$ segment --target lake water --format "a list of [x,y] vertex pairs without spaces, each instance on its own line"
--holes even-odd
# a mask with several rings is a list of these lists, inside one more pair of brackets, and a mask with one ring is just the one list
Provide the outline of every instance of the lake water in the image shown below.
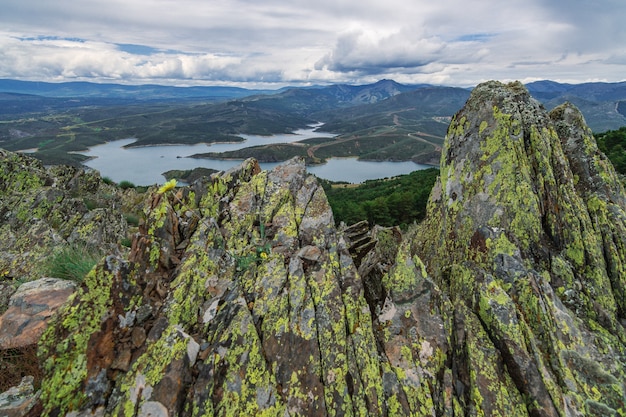
[[[187,158],[188,156],[199,153],[229,151],[257,145],[277,143],[290,143],[314,137],[334,137],[334,134],[314,132],[313,128],[298,130],[291,134],[269,136],[239,135],[247,141],[235,143],[155,146],[134,148],[123,148],[136,139],[123,139],[92,147],[86,152],[80,153],[93,158],[83,164],[99,171],[102,176],[108,177],[116,182],[126,180],[138,185],[150,185],[163,183],[165,179],[161,173],[170,170],[186,170],[198,167],[211,168],[217,170],[226,170],[239,164],[240,160],[223,160]],[[430,167],[410,162],[381,162],[359,161],[355,158],[333,158],[323,165],[307,167],[307,171],[321,178],[336,181],[345,181],[353,183],[359,183],[369,179],[386,178]],[[260,163],[262,169],[271,169],[280,163]]]

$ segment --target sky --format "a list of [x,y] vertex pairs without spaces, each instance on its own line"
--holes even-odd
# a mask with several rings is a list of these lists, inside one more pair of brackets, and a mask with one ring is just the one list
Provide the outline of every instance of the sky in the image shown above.
[[82,81],[129,84],[198,85],[227,85],[251,88],[274,88],[338,83],[364,84],[388,78],[407,85],[421,83],[468,87],[490,80],[531,82],[546,79],[568,83],[625,81],[626,75],[626,1],[620,0],[314,0],[3,0],[0,15],[0,78],[55,82]]

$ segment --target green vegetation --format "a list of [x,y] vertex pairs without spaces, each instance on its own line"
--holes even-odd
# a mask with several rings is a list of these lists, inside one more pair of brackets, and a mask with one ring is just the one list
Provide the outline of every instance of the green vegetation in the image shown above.
[[124,217],[127,223],[128,224],[135,227],[139,226],[140,220],[139,216],[135,215],[137,214],[130,213],[126,213],[125,212]]
[[292,132],[317,122],[325,123],[324,130],[341,134],[339,139],[321,138],[292,145],[268,145],[210,157],[245,159],[251,157],[270,162],[282,161],[297,155],[305,157],[309,164],[320,163],[332,156],[356,156],[366,160],[431,162],[437,160],[449,119],[467,98],[468,92],[462,89],[429,88],[412,91],[412,87],[405,87],[405,93],[390,97],[387,91],[357,92],[358,88],[350,93],[344,87],[340,91],[323,89],[291,90],[275,95],[255,96],[218,103],[195,101],[129,103],[122,101],[101,102],[96,106],[80,106],[63,109],[52,108],[49,112],[15,114],[0,123],[0,143],[8,150],[37,149],[32,155],[48,164],[62,164],[80,166],[88,157],[75,152],[86,151],[89,147],[118,139],[131,138],[137,139],[129,147],[171,144],[188,144],[244,141],[240,134],[269,135]]
[[126,180],[122,180],[118,185],[118,187],[124,190],[131,188],[135,188],[137,186],[131,182]]
[[89,211],[94,210],[94,209],[104,207],[101,202],[97,201],[96,200],[92,198],[85,197],[84,196],[83,201],[86,207]]
[[84,245],[73,244],[73,245],[64,246],[53,253],[42,267],[42,273],[47,276],[81,282],[86,275],[97,263],[104,255],[99,251]]
[[352,224],[365,219],[371,224],[386,226],[398,225],[404,228],[416,221],[420,221],[425,215],[426,204],[431,190],[439,173],[439,169],[431,168],[429,169],[416,171],[412,173],[388,179],[367,181],[361,185],[353,186],[321,180],[334,214],[336,223],[343,221],[347,224]]
[[318,162],[307,155],[307,147],[299,146],[296,144],[285,143],[283,144],[273,144],[254,146],[232,151],[222,152],[212,152],[192,155],[192,157],[197,158],[224,159],[239,159],[243,160],[252,157],[256,159],[260,162],[276,162],[285,161],[296,156],[300,156],[305,158],[307,164]]
[[131,138],[138,140],[130,146],[143,146],[169,144],[187,144],[244,141],[237,135],[242,133],[264,135],[287,133],[310,124],[313,120],[287,112],[281,113],[268,106],[263,106],[254,101],[235,100],[225,103],[212,103],[182,102],[162,104],[146,103],[131,105],[123,105],[118,102],[109,106],[73,108],[50,113],[27,114],[0,122],[0,140],[3,148],[12,151],[37,148],[33,155],[47,164],[64,164],[78,166],[88,158],[75,152],[86,151],[88,147],[118,139]]
[[252,157],[261,162],[277,162],[284,161],[297,156],[303,157],[308,165],[324,163],[328,159],[334,157],[357,157],[362,160],[377,161],[413,161],[417,163],[429,164],[438,163],[440,156],[440,147],[443,142],[443,137],[417,132],[411,133],[408,129],[382,126],[375,129],[357,131],[352,134],[335,137],[320,137],[307,139],[294,143],[284,143],[253,146],[232,151],[195,154],[193,158],[228,159],[244,159]]
[[412,160],[418,163],[427,163],[438,162],[440,155],[439,146],[443,141],[443,137],[415,136],[402,129],[394,128],[381,128],[374,131],[354,134],[347,137],[340,137],[322,144],[312,146],[309,152],[319,159],[323,160],[333,157],[350,157],[357,156],[360,160],[381,161],[407,161]]
[[598,134],[594,134],[598,144],[599,149],[607,156],[614,166],[617,172],[623,175],[626,175],[626,127],[622,127],[617,130],[613,130]]

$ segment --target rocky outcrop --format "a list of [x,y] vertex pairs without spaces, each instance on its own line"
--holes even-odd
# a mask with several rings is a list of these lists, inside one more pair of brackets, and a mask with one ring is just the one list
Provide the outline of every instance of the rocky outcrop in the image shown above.
[[354,228],[338,233],[324,192],[299,159],[291,161],[265,172],[251,159],[239,167],[177,190],[168,185],[155,192],[146,207],[146,222],[135,237],[129,257],[108,256],[89,275],[40,340],[40,354],[45,374],[41,391],[41,407],[47,415],[161,415],[165,416],[260,415],[390,415],[489,415],[534,416],[626,415],[624,303],[624,193],[611,166],[597,148],[577,109],[567,104],[548,114],[518,82],[508,85],[492,82],[478,86],[451,123],[441,161],[441,175],[431,195],[426,221],[400,237],[393,228],[370,233]]
[[[25,416],[32,411],[38,397],[34,387],[39,384],[41,377],[41,372],[37,358],[37,344],[49,320],[74,291],[76,286],[74,282],[52,278],[42,278],[21,285],[10,298],[6,312],[0,316],[0,391],[12,387],[0,395],[0,416]],[[40,415],[36,412],[30,415]]]
[[70,244],[85,247],[93,247],[106,252],[115,252],[120,240],[126,236],[128,226],[123,216],[122,207],[125,202],[121,191],[103,182],[98,173],[67,166],[44,167],[37,159],[0,149],[0,237],[0,280],[18,280],[25,281],[40,278],[42,272],[40,267],[55,249]]
[[626,334],[624,330],[624,291],[626,284],[623,268],[625,215],[624,192],[612,167],[598,149],[580,113],[567,103],[547,114],[519,83],[504,85],[493,82],[479,86],[451,123],[442,157],[441,174],[430,198],[428,217],[413,240],[412,254],[420,255],[434,284],[446,294],[454,308],[448,309],[450,349],[447,354],[455,386],[456,400],[463,409],[478,407],[490,412],[541,415],[624,415]]

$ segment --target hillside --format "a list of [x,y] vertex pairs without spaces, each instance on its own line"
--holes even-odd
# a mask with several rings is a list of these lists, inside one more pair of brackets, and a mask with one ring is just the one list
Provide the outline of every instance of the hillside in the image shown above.
[[[104,106],[80,107],[62,112],[51,111],[44,115],[14,116],[0,127],[0,146],[10,150],[38,148],[33,155],[48,163],[68,163],[78,166],[85,158],[75,153],[93,145],[120,138],[135,137],[139,140],[133,146],[169,144],[228,142],[242,140],[236,135],[243,134],[267,135],[290,132],[324,119],[322,112],[329,109],[342,109],[365,103],[377,107],[391,97],[401,96],[404,92],[414,90],[416,86],[403,86],[387,79],[374,84],[363,86],[335,86],[288,90],[272,95],[256,95],[219,103],[188,102],[172,103],[134,103],[121,106]],[[394,119],[381,119],[382,125],[351,132],[352,137],[361,136],[359,143],[351,142],[349,137],[343,138],[339,147],[334,144],[318,144],[310,153],[310,160],[319,162],[330,156],[361,156],[366,159],[379,160],[401,160],[432,161],[435,148],[441,144],[445,130],[445,119],[453,115],[452,107],[441,113],[436,109],[439,98],[424,97],[406,98],[384,107],[382,111],[403,113],[408,105],[422,109],[428,108],[432,100],[434,106],[428,115],[422,115],[418,108]],[[284,152],[269,148],[268,160],[285,160]],[[241,156],[241,153],[220,155],[225,158],[259,156],[254,151]],[[440,114],[444,121],[433,120],[430,114]],[[386,123],[394,122],[402,127],[389,129]],[[62,99],[47,99],[58,103]],[[354,148],[367,142],[368,146]],[[317,148],[324,148],[316,155]],[[384,149],[391,145],[391,151]],[[425,101],[418,105],[417,100]]]
[[107,256],[94,268],[42,336],[39,352],[44,372],[36,409],[48,415],[281,415],[445,416],[449,415],[576,416],[626,415],[626,314],[626,198],[614,168],[598,148],[580,112],[569,103],[547,112],[521,84],[491,82],[479,85],[452,119],[443,148],[439,178],[430,194],[424,221],[404,233],[395,228],[337,228],[323,188],[306,171],[302,159],[293,159],[269,171],[261,171],[254,160],[181,189],[170,184],[152,192],[145,204],[145,216],[128,255]]
[[626,125],[626,82],[616,83],[597,83],[563,84],[547,81],[538,81],[526,85],[532,96],[539,99],[549,110],[565,102],[570,102],[577,106],[584,116],[587,123],[593,131],[598,133],[610,130],[614,130]]
[[[359,91],[340,95],[346,101],[331,110],[315,110],[330,105],[311,90],[294,90],[283,94],[289,97],[286,103],[311,118],[324,123],[320,131],[338,133],[338,137],[306,140],[292,145],[281,144],[247,148],[236,151],[217,153],[210,152],[196,155],[193,157],[241,159],[251,156],[264,162],[283,161],[295,156],[304,156],[308,164],[321,163],[331,157],[357,157],[362,160],[385,161],[404,161],[411,160],[417,163],[437,165],[441,147],[450,118],[463,104],[470,94],[466,89],[423,86],[417,89],[406,92],[398,92],[382,100],[374,99],[372,103],[346,106],[346,102],[353,103],[354,97],[371,101],[371,97],[377,97],[369,88],[366,93]],[[329,94],[321,96],[324,100],[337,95],[337,90],[329,89]],[[266,100],[282,102],[283,97],[282,93]],[[298,107],[295,103],[295,95],[304,103]],[[282,107],[283,111],[288,111],[286,107]]]
[[[225,154],[205,153],[195,157],[244,159],[251,156],[263,161],[283,161],[296,155],[305,157],[308,163],[321,163],[331,157],[354,157],[375,161],[409,161],[437,165],[447,126],[453,114],[462,107],[469,95],[469,89],[423,85],[403,85],[388,79],[366,85],[335,85],[265,91],[234,89],[223,87],[199,87],[123,86],[111,84],[68,83],[61,84],[29,83],[0,79],[0,103],[0,116],[4,119],[0,126],[0,146],[11,151],[37,148],[33,155],[48,164],[61,163],[79,166],[86,158],[77,153],[95,145],[118,139],[133,137],[139,139],[133,146],[230,142],[241,141],[240,134],[270,135],[289,132],[317,122],[324,122],[323,130],[339,134],[338,140],[332,140],[247,149]],[[600,132],[626,126],[626,89],[623,83],[592,83],[573,85],[543,81],[528,84],[529,91],[549,109],[568,101],[576,105],[593,131]]]

